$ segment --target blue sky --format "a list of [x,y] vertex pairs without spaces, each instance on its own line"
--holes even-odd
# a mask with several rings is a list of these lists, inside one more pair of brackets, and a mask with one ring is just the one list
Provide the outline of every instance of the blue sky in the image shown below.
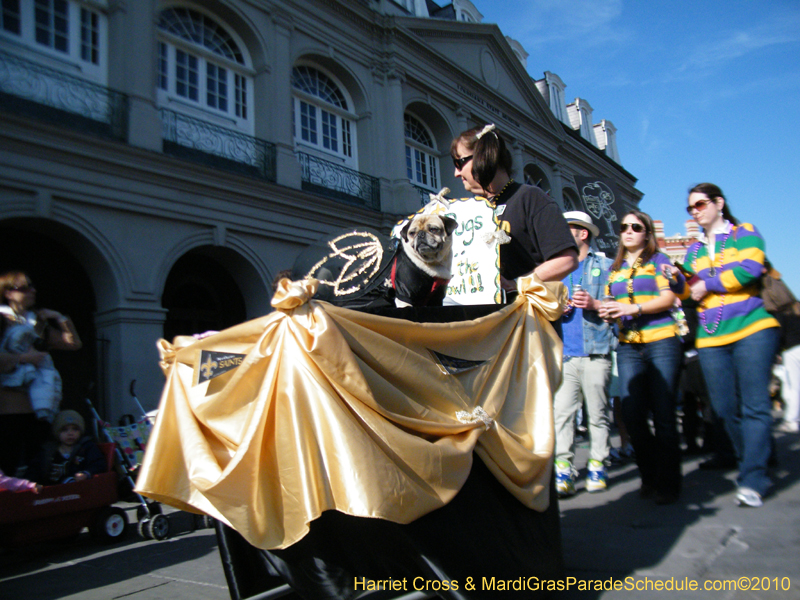
[[754,223],[767,241],[767,253],[796,295],[800,295],[800,262],[791,252],[800,249],[800,186],[797,181],[800,171],[800,3],[796,0],[696,0],[690,1],[636,0],[471,0],[484,16],[484,23],[496,23],[504,33],[520,41],[528,53],[528,72],[539,80],[547,69],[565,81],[567,102],[581,96],[594,108],[594,120],[609,119],[618,130],[617,139],[622,166],[638,179],[636,186],[644,194],[641,209],[664,222],[667,236],[684,231],[687,190],[692,185],[707,180],[721,186],[737,219]]

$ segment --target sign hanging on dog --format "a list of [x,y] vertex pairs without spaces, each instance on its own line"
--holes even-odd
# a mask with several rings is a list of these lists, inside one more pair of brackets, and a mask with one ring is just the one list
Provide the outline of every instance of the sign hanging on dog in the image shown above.
[[[451,278],[448,284],[445,304],[473,305],[482,304],[502,304],[502,291],[500,283],[499,262],[499,245],[503,234],[491,203],[483,198],[444,199],[440,196],[424,207],[418,214],[431,213],[440,214],[455,219],[459,225],[453,233]],[[400,232],[408,220],[406,219],[396,225],[392,235],[400,238]]]

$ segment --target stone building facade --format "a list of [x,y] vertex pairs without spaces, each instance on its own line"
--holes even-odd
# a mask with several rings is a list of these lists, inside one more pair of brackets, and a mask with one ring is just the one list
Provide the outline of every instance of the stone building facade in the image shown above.
[[128,393],[132,379],[145,410],[156,407],[163,383],[156,347],[159,338],[226,327],[270,311],[271,281],[303,248],[326,233],[359,225],[387,232],[398,218],[416,210],[428,193],[448,186],[455,197],[464,192],[449,159],[450,140],[462,130],[492,121],[511,142],[517,177],[538,184],[566,208],[581,209],[574,177],[583,175],[613,180],[621,196],[619,211],[636,205],[641,198],[633,176],[620,165],[612,122],[593,124],[586,100],[568,109],[562,81],[552,72],[537,80],[528,75],[525,48],[486,22],[470,0],[440,6],[427,0],[9,0],[3,2],[0,37],[0,267],[26,269],[37,283],[40,304],[70,313],[86,343],[81,352],[54,357],[65,379],[66,403],[75,406],[87,393],[109,419],[137,410]]

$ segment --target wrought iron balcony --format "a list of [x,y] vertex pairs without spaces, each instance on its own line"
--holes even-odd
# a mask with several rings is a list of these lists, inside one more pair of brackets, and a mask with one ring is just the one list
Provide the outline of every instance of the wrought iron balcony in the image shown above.
[[167,109],[160,109],[162,125],[163,151],[168,154],[194,161],[211,167],[261,178],[272,182],[276,181],[276,152],[274,144],[260,139]]
[[367,175],[346,167],[319,158],[302,152],[296,152],[301,167],[302,179],[302,189],[333,199],[369,208],[378,211],[380,210],[380,188],[378,178]]
[[127,95],[60,71],[22,58],[0,50],[0,108],[9,112],[95,134],[122,140],[127,139],[128,113]]
[[436,194],[436,192],[422,187],[414,184],[411,186],[416,190],[420,197],[421,206],[425,206],[431,201],[430,194]]

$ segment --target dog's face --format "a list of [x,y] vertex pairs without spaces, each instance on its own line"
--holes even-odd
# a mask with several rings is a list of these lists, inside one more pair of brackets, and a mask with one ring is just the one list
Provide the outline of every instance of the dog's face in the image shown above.
[[441,264],[449,259],[452,243],[452,234],[458,226],[454,218],[433,214],[416,215],[402,230],[401,234],[403,245],[407,252],[412,253],[427,264]]

